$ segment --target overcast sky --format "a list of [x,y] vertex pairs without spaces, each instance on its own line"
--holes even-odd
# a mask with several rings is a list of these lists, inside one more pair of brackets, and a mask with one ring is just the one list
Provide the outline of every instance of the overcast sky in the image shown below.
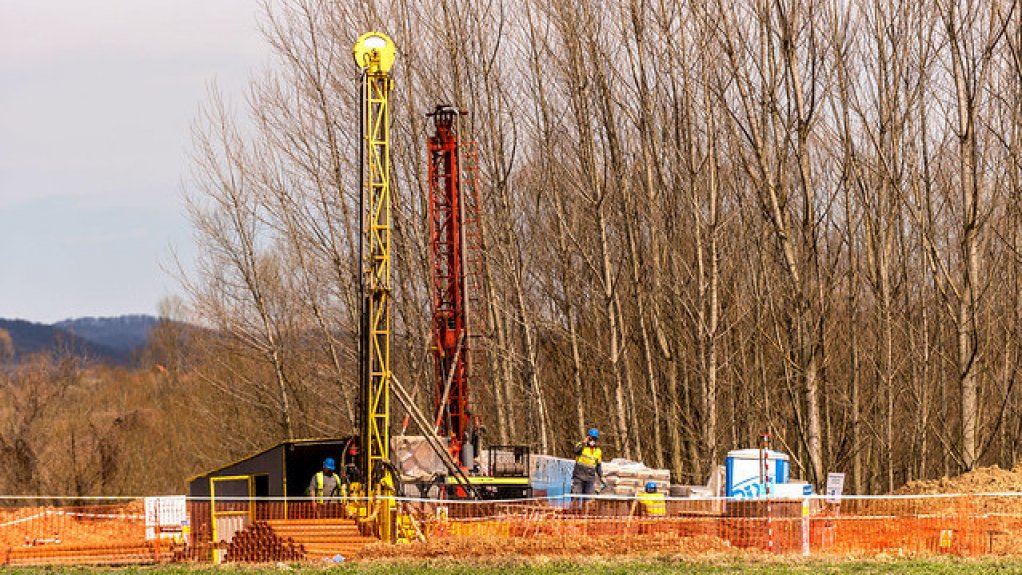
[[179,292],[176,279],[163,269],[172,267],[172,250],[189,262],[195,253],[181,199],[189,176],[190,128],[212,82],[217,84],[230,100],[241,101],[248,79],[268,65],[270,54],[258,31],[261,2],[253,0],[0,0],[0,316],[49,323],[72,317],[155,313],[160,299]]

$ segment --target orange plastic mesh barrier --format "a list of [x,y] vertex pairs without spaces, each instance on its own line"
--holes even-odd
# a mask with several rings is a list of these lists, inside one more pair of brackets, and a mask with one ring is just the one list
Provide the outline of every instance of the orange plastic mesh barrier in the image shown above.
[[146,540],[144,519],[140,502],[133,501],[111,504],[83,505],[41,505],[29,502],[14,506],[8,501],[0,510],[0,546],[5,564],[25,565],[42,564],[91,564],[106,565],[154,563],[168,560],[174,552],[174,541]]
[[272,561],[318,561],[340,557],[370,559],[381,556],[606,555],[641,553],[697,554],[733,550],[799,555],[948,554],[963,556],[1022,554],[1022,495],[1016,494],[879,497],[846,497],[834,502],[818,496],[797,500],[668,499],[663,514],[649,514],[641,503],[629,498],[541,499],[506,501],[394,500],[391,533],[407,544],[389,545],[378,542],[379,518],[365,502],[351,500],[318,503],[307,500],[219,499],[215,501],[174,498],[166,508],[149,500],[62,501],[0,499],[0,561],[4,564],[110,565],[189,561],[265,562]]

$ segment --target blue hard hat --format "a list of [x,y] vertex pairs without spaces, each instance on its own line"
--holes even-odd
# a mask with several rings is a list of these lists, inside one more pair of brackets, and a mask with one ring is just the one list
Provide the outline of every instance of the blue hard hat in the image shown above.
[[645,488],[646,492],[650,492],[650,493],[658,491],[657,490],[657,483],[654,481],[649,481],[645,484]]
[[590,428],[588,431],[588,436],[592,438],[598,438],[599,436],[599,431],[595,428]]
[[324,460],[323,465],[324,468],[333,471],[337,469],[336,462],[333,458],[328,457]]

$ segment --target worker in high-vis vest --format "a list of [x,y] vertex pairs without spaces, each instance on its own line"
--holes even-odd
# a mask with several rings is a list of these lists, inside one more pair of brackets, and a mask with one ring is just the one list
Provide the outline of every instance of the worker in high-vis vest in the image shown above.
[[575,460],[572,479],[572,493],[588,495],[595,493],[597,479],[603,484],[602,461],[602,451],[597,445],[599,434],[598,429],[593,428],[588,431],[586,439],[577,443],[574,448]]
[[310,483],[306,490],[306,495],[314,498],[315,503],[323,503],[327,500],[339,498],[341,494],[341,487],[339,479],[336,473],[337,465],[336,461],[329,457],[324,460],[322,470],[316,473],[310,481]]
[[658,487],[656,481],[648,481],[645,485],[644,491],[640,492],[636,495],[637,503],[641,514],[646,516],[655,517],[662,517],[666,515],[666,502],[664,494],[658,491]]

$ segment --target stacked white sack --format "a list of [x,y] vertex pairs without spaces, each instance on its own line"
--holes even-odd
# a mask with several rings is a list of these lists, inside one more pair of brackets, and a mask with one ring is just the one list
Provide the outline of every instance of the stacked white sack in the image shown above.
[[652,469],[641,463],[620,458],[603,463],[603,473],[607,486],[599,493],[606,495],[634,496],[637,492],[644,489],[647,482],[654,481],[657,485],[657,491],[666,495],[669,494],[670,484],[670,471],[665,469]]

